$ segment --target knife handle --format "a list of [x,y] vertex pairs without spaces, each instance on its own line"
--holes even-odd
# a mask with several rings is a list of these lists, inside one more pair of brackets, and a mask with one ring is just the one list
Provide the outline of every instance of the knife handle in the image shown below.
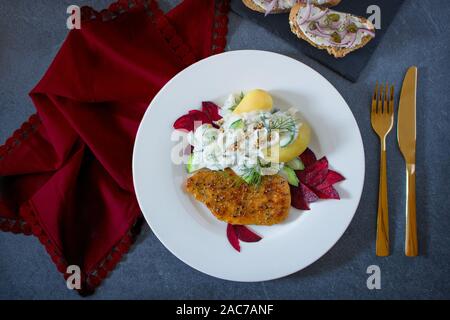
[[378,209],[377,216],[377,226],[376,249],[376,255],[382,257],[389,256],[390,253],[389,248],[389,226],[388,203],[387,176],[386,151],[386,140],[381,138],[380,170],[379,187]]
[[415,164],[407,164],[407,185],[406,220],[406,231],[405,248],[405,252],[406,256],[410,257],[414,257],[418,256],[418,243],[417,236],[416,213],[416,181]]

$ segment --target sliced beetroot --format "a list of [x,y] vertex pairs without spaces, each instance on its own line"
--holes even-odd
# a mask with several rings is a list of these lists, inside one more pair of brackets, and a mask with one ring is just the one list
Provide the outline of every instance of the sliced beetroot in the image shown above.
[[305,198],[301,186],[297,187],[290,185],[291,199],[291,205],[295,208],[299,209],[300,210],[310,210],[309,204],[308,203]]
[[308,148],[300,155],[300,158],[302,161],[305,167],[307,167],[313,165],[317,160],[317,159],[313,151]]
[[175,121],[174,126],[173,124],[174,129],[181,130],[185,130],[189,131],[189,132],[194,130],[194,120],[192,116],[190,115],[184,115]]
[[211,120],[212,121],[217,121],[221,119],[223,119],[222,118],[219,113],[219,108],[215,103],[211,102],[203,102],[202,105],[202,110]]
[[244,225],[236,225],[232,226],[234,227],[236,233],[239,240],[250,243],[259,242],[262,238]]
[[345,180],[345,178],[340,174],[339,173],[332,170],[329,170],[327,176],[323,182],[315,187],[315,188],[319,190],[328,188],[328,187],[332,186],[337,183]]
[[307,203],[312,203],[318,201],[319,199],[318,195],[312,190],[308,187],[302,183],[300,183],[300,187],[302,191],[303,195],[304,198]]
[[183,130],[192,131],[195,129],[195,125],[199,123],[202,124],[212,124],[212,120],[210,118],[205,112],[197,110],[190,110],[188,114],[184,115],[175,121],[173,127],[178,130]]
[[325,169],[329,170],[328,169],[328,165],[329,165],[328,161],[326,157],[324,157],[319,160],[318,160],[313,164],[304,170],[309,171],[319,171]]
[[195,121],[201,122],[203,124],[211,124],[212,122],[208,115],[205,113],[201,111],[197,110],[191,110],[190,109],[189,114],[193,119]]
[[328,168],[329,163],[326,157],[319,160],[318,161],[315,155],[310,149],[306,149],[300,157],[306,169],[295,171],[300,181],[299,187],[295,187],[291,186],[291,202],[292,206],[301,210],[310,210],[309,204],[320,199],[340,199],[339,193],[332,185],[346,179],[342,175]]
[[328,174],[328,161],[326,157],[324,157],[313,164],[305,168],[304,170],[296,172],[298,177],[300,181],[308,186],[313,187],[318,185],[322,183],[326,178]]
[[318,195],[320,199],[334,199],[339,200],[340,198],[339,194],[336,189],[332,186],[325,188],[320,190],[314,189],[314,192]]
[[236,251],[240,252],[240,245],[238,236],[235,229],[233,225],[229,224],[228,223],[227,230],[227,236],[228,240],[231,245]]

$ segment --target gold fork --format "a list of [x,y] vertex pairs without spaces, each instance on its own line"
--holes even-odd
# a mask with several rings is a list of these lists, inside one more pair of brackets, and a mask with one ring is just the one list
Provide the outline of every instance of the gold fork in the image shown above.
[[389,228],[388,205],[387,176],[386,153],[386,137],[392,129],[394,120],[394,86],[391,87],[390,94],[388,93],[389,89],[388,83],[384,86],[377,83],[373,97],[372,102],[371,119],[372,127],[379,137],[381,146],[380,163],[379,197],[378,203],[377,224],[376,255],[379,256],[389,256]]

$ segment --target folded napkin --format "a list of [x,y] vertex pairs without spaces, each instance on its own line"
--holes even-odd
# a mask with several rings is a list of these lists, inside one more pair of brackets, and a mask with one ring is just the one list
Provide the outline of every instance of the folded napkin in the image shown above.
[[34,235],[43,243],[59,271],[66,275],[68,265],[78,265],[82,271],[82,293],[91,293],[115,266],[130,247],[138,231],[141,215],[134,193],[131,167],[133,144],[140,121],[152,98],[167,81],[187,66],[200,59],[223,51],[226,44],[228,1],[200,0],[186,0],[164,16],[155,0],[120,0],[101,12],[97,12],[88,7],[82,8],[82,28],[71,32],[44,77],[30,95],[38,111],[0,149],[0,230]]
[[381,16],[381,29],[376,31],[376,38],[363,48],[354,52],[343,58],[337,59],[329,55],[326,51],[317,49],[309,44],[305,41],[299,39],[291,32],[287,14],[273,14],[266,17],[263,14],[255,12],[249,9],[243,4],[242,0],[231,0],[231,9],[243,18],[251,20],[287,41],[306,55],[316,60],[322,64],[333,70],[352,82],[356,82],[365,67],[369,62],[371,57],[387,31],[396,14],[405,0],[343,0],[339,5],[332,9],[365,17],[368,17],[367,10],[371,6],[375,5],[380,8]]

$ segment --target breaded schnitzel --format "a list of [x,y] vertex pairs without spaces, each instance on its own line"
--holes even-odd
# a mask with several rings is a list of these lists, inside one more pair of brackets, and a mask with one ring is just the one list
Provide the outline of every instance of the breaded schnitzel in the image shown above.
[[291,204],[290,188],[287,181],[283,178],[277,175],[263,177],[261,183],[257,186],[253,186],[249,185],[238,176],[229,168],[224,171],[218,171],[202,170],[196,173],[187,180],[186,189],[191,194],[199,201],[204,203],[218,219],[234,225],[272,225],[280,223],[287,218]]

